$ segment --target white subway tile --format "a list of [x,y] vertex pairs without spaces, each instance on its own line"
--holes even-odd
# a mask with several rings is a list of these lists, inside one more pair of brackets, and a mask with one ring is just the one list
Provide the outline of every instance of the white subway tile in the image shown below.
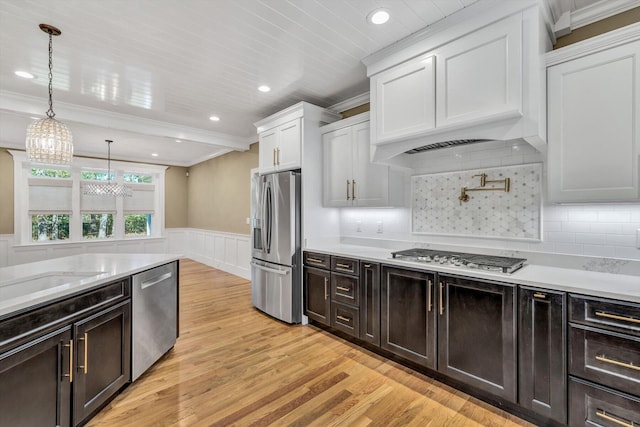
[[578,244],[560,243],[556,243],[555,247],[554,252],[558,253],[575,254],[581,255],[583,252],[583,245]]
[[548,232],[544,233],[546,237],[545,240],[552,242],[567,243],[575,243],[575,233],[561,232],[555,232],[551,231],[553,232]]
[[563,222],[561,223],[562,229],[562,231],[570,232],[583,233],[589,232],[591,227],[590,228],[590,223],[586,222],[572,222],[566,221],[568,222]]
[[602,211],[598,213],[598,222],[631,222],[631,211]]
[[636,243],[636,236],[631,234],[627,235],[617,234],[607,234],[606,237],[606,244],[608,244],[616,246],[620,246],[635,247]]
[[594,256],[615,257],[615,249],[613,246],[591,245],[583,245],[583,254],[586,255]]
[[624,233],[622,224],[618,223],[592,223],[590,231],[594,233],[615,234],[620,234]]
[[586,210],[572,210],[574,211],[569,211],[568,216],[568,221],[572,221],[595,222],[598,221],[598,216],[597,212]]
[[640,249],[627,247],[615,247],[615,257],[618,258],[631,259],[636,260],[640,260]]
[[587,245],[605,245],[607,242],[606,234],[587,233],[575,233],[575,242]]
[[551,232],[562,231],[562,222],[560,221],[543,221],[543,228],[545,232]]
[[640,222],[631,222],[633,223],[621,224],[621,228],[622,228],[621,234],[631,234],[635,235],[637,229],[640,229]]

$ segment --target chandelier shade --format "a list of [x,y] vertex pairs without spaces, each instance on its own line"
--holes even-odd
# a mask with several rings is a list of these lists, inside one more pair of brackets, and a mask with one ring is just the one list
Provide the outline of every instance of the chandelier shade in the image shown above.
[[27,129],[26,139],[25,141],[27,156],[30,161],[39,163],[67,165],[71,164],[73,155],[73,140],[72,135],[67,126],[55,119],[55,112],[53,111],[52,90],[52,36],[58,36],[62,32],[57,28],[47,24],[40,24],[40,29],[49,35],[49,72],[48,76],[49,80],[49,110],[46,112],[47,118],[41,119],[31,123]]
[[108,182],[103,182],[87,183],[83,184],[82,189],[83,195],[92,196],[103,196],[126,197],[132,197],[132,190],[127,186],[117,183],[111,181],[110,158],[110,147],[113,142],[112,140],[106,140],[108,147],[108,165],[107,178]]
[[30,124],[27,130],[26,143],[26,148],[29,160],[40,163],[69,165],[72,161],[73,153],[72,135],[67,126],[63,123],[52,118],[46,118],[37,120]]

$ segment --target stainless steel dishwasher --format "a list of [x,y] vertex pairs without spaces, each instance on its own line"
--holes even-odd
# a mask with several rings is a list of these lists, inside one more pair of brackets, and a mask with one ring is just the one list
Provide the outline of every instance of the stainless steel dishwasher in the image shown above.
[[133,276],[133,286],[132,303],[133,307],[132,324],[132,381],[134,381],[170,349],[174,346],[177,336],[177,315],[178,294],[177,261],[151,269]]

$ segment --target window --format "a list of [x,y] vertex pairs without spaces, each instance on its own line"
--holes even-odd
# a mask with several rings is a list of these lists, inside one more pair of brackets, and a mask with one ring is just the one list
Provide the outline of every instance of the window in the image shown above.
[[97,214],[94,213],[90,214],[82,214],[82,237],[86,239],[101,239],[113,237],[113,214],[109,213],[101,213]]
[[[53,242],[91,242],[115,239],[159,237],[163,235],[164,215],[164,166],[112,161],[110,174],[104,168],[106,161],[100,159],[74,158],[71,167],[31,165],[24,152],[9,150],[14,160],[14,192],[16,213],[15,220],[15,236],[17,244]],[[83,184],[109,181],[126,185],[131,191],[132,197],[98,196],[83,195]]]

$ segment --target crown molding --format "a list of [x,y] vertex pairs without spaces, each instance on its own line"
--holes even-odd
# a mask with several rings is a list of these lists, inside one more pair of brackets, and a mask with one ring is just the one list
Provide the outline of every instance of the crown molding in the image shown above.
[[573,30],[607,18],[612,16],[640,6],[639,2],[636,0],[602,0],[594,4],[581,8],[571,13],[571,29]]
[[335,104],[327,108],[336,112],[341,113],[352,108],[354,108],[370,102],[370,92],[365,92],[365,93],[358,95]]

